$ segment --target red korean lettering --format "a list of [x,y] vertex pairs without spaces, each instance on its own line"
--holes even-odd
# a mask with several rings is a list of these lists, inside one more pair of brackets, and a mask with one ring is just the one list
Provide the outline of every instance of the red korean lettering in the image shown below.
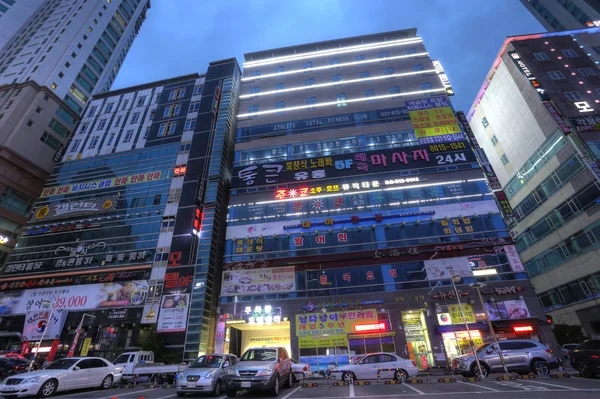
[[386,157],[384,154],[374,154],[376,155],[371,155],[371,163],[374,165],[380,165],[387,166],[387,162]]

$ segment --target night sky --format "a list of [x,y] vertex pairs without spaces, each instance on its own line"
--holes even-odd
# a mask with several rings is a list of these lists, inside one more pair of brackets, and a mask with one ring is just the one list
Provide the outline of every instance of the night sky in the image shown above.
[[209,62],[234,57],[243,64],[243,53],[387,31],[416,28],[432,58],[440,60],[456,93],[453,100],[456,109],[467,112],[506,36],[544,32],[542,27],[518,0],[151,0],[152,6],[140,31],[113,86],[115,89],[196,72],[205,73]]

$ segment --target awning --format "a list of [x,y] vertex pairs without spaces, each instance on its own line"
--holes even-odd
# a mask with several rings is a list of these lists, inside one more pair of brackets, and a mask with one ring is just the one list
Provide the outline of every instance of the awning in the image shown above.
[[[437,326],[438,332],[442,333],[449,332],[462,331],[466,331],[465,324],[457,324],[455,325],[449,325]],[[489,330],[485,322],[479,322],[475,323],[469,323],[468,326],[469,330]]]

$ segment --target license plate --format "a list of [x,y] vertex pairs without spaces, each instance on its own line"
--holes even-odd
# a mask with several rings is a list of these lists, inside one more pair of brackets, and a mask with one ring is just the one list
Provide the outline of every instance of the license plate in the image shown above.
[[196,386],[196,382],[187,382],[187,387],[190,388],[195,388]]
[[250,388],[251,386],[251,382],[249,381],[244,381],[246,382],[241,382],[241,387],[244,388]]

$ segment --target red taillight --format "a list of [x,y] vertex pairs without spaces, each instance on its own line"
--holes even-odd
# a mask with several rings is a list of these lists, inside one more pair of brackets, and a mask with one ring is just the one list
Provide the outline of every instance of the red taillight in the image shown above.
[[551,354],[552,354],[552,350],[550,349],[546,349],[545,351]]
[[413,359],[412,361],[414,367],[417,367],[416,363]]
[[600,356],[594,355],[592,355],[591,358],[596,359],[600,358]]
[[310,366],[308,365],[306,365],[303,369],[303,371],[309,371],[310,370]]

